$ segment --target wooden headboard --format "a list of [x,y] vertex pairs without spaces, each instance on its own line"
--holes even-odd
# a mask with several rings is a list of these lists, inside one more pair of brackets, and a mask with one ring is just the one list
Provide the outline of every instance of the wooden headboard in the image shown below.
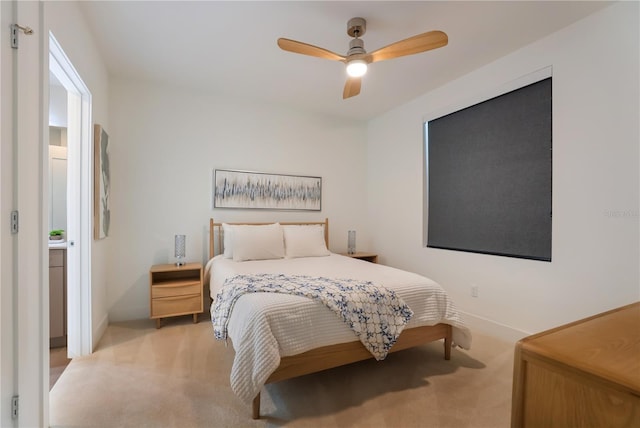
[[[218,229],[217,242],[218,240],[218,247],[221,251],[223,247],[223,238],[222,223],[216,223],[213,218],[210,218],[209,239],[209,259],[214,258],[216,236],[215,235],[215,230]],[[324,237],[328,249],[329,245],[329,222],[327,217],[323,222],[278,222],[282,225],[319,225],[324,226]],[[272,224],[275,222],[262,222],[258,223],[242,222],[234,222],[232,223],[225,223],[232,225],[265,225]]]

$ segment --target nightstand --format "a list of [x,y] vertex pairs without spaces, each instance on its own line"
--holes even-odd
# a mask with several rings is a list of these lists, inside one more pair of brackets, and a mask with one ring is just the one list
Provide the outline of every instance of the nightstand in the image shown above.
[[153,265],[149,271],[150,281],[150,319],[156,319],[156,328],[160,328],[162,318],[192,314],[194,323],[198,323],[198,314],[203,312],[203,269],[201,263],[189,263],[179,267],[174,264]]
[[377,263],[378,261],[378,255],[374,253],[364,252],[358,252],[351,254],[345,253],[341,253],[341,255],[358,259],[366,261],[373,263]]

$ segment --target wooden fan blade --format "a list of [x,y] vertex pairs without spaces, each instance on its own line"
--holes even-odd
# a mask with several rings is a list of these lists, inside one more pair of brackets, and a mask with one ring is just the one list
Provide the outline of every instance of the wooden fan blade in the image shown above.
[[355,96],[359,94],[361,89],[361,77],[349,77],[346,82],[343,93],[343,99],[346,99]]
[[295,53],[317,57],[331,60],[342,61],[346,58],[345,57],[325,49],[312,45],[297,41],[284,38],[279,38],[277,42],[278,45],[281,49]]
[[392,44],[377,50],[368,55],[370,62],[376,62],[419,53],[445,46],[448,42],[448,37],[443,31],[432,31],[414,36]]

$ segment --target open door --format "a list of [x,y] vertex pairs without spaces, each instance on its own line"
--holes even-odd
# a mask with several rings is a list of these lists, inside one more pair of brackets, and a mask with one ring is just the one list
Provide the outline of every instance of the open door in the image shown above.
[[[66,76],[70,88],[77,88],[70,98],[78,125],[74,140],[78,146],[73,172],[79,198],[74,210],[78,218],[73,237],[77,250],[73,256],[77,270],[76,279],[69,297],[76,310],[71,314],[77,321],[74,329],[69,331],[69,340],[75,356],[91,352],[91,203],[92,164],[91,99],[89,92],[58,45],[50,42],[50,37],[43,28],[43,3],[8,0],[0,2],[0,27],[7,30],[14,24],[32,28],[30,35],[17,31],[18,47],[12,47],[9,31],[0,31],[0,189],[0,377],[0,427],[38,427],[49,426],[49,349],[48,242],[48,155],[48,104],[47,87],[50,58],[59,66],[62,76]],[[19,405],[13,406],[13,396]],[[51,46],[51,57],[47,55]]]
[[[0,234],[0,380],[0,427],[10,427],[14,426],[11,401],[17,387],[16,380],[15,342],[16,332],[14,301],[14,238],[9,227],[9,220],[6,216],[15,209],[13,198],[14,191],[13,168],[13,153],[14,149],[13,132],[14,102],[13,98],[14,72],[14,60],[10,46],[9,31],[0,31],[0,192],[0,211],[1,215]],[[14,2],[0,1],[0,28],[8,29],[13,22]]]
[[67,145],[68,149],[67,164],[67,346],[69,358],[90,354],[92,349],[91,306],[91,276],[92,210],[92,157],[91,94],[52,33],[48,34],[49,51],[49,70],[62,85],[67,92]]
[[[47,179],[39,172],[46,170],[48,158],[44,154],[43,68],[42,47],[45,39],[42,33],[42,10],[40,2],[12,1],[0,2],[2,27],[7,30],[14,24],[20,25],[21,29],[15,28],[15,35],[2,31],[0,53],[2,72],[2,227],[2,364],[1,426],[13,427],[48,426],[48,367],[49,363],[48,324],[48,294],[44,293],[44,286],[48,281],[48,271],[42,268],[48,263],[46,220],[42,215],[48,204],[43,197]],[[19,406],[12,405],[12,397],[16,397]],[[10,230],[10,212],[15,219]]]

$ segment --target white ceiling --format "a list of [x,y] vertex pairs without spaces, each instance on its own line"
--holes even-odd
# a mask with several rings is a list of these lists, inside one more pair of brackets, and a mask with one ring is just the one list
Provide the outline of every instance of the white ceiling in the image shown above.
[[[298,2],[144,1],[89,1],[80,3],[111,75],[115,76],[156,81],[212,93],[280,104],[321,113],[357,119],[372,118],[570,24],[606,6],[611,2],[579,1],[441,1]],[[348,48],[347,21],[355,16],[367,19],[367,32],[362,38],[369,52],[399,40],[431,30],[442,30],[448,34],[449,43],[446,47],[415,55],[372,64],[363,80],[361,95],[345,100],[341,97],[346,76],[343,63],[281,51],[276,44],[277,38],[284,37],[315,45],[345,55]]]

